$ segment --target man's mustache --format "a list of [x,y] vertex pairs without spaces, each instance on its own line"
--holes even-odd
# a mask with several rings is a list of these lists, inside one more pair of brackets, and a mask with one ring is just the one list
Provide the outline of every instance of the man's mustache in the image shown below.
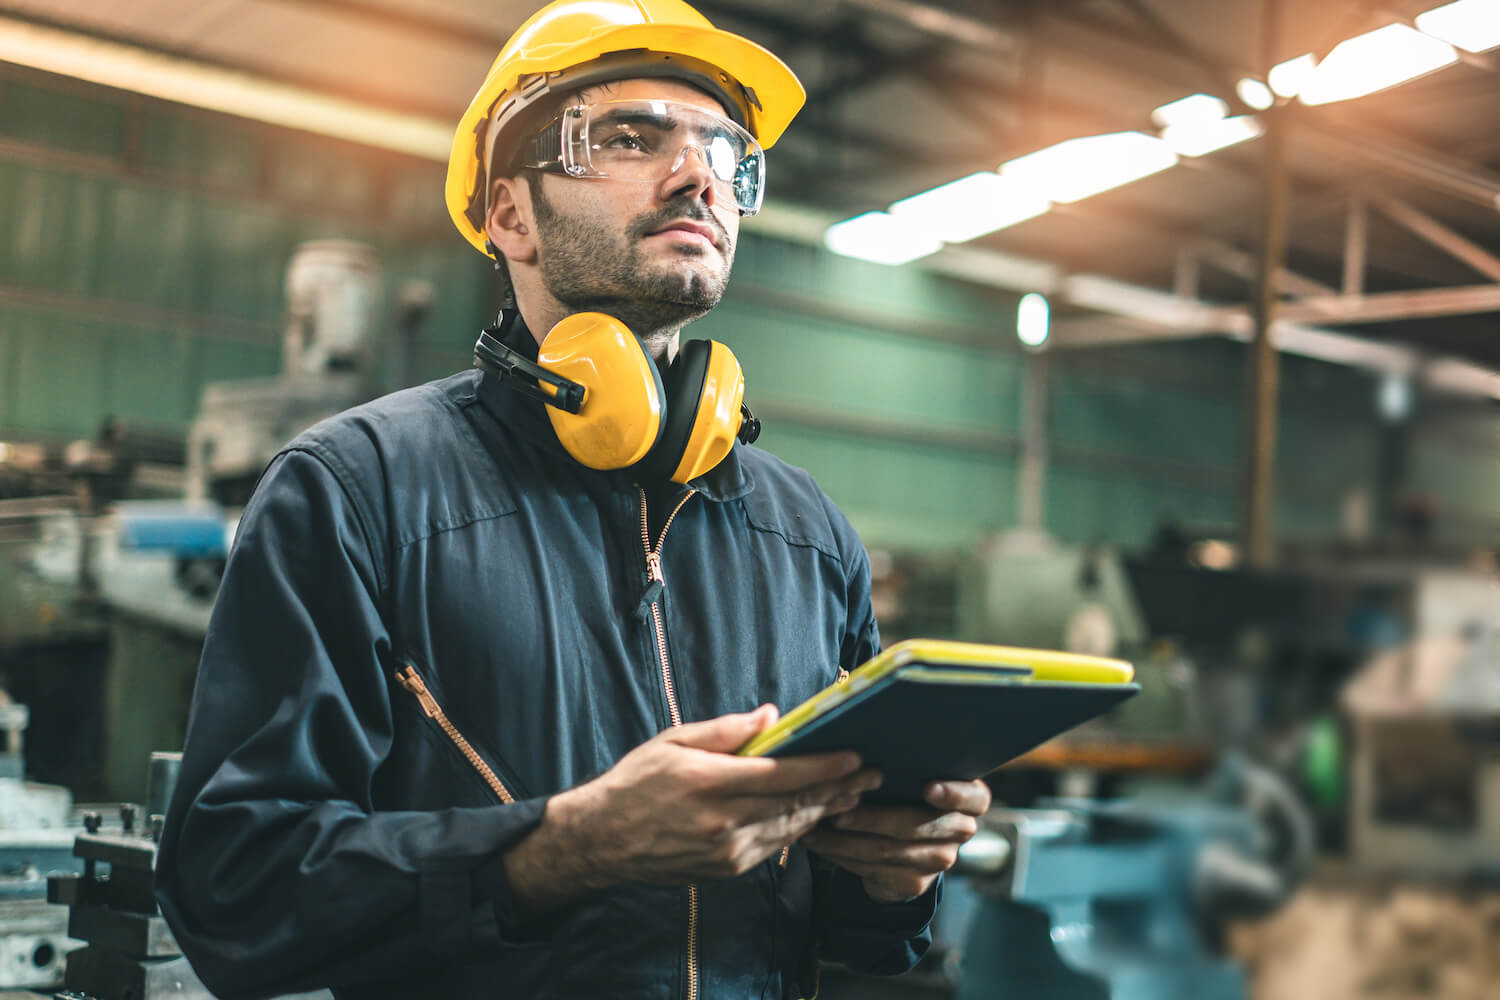
[[726,229],[701,200],[683,197],[672,201],[660,209],[639,217],[628,227],[627,234],[633,239],[638,239],[658,231],[675,222],[684,220],[705,223],[713,229],[721,246],[727,248],[731,242]]

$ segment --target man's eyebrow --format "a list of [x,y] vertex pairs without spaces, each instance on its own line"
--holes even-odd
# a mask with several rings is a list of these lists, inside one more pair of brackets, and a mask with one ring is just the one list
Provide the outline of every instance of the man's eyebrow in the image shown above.
[[[611,125],[643,125],[653,127],[665,132],[674,131],[680,123],[679,119],[667,113],[645,110],[627,109],[609,111],[604,117],[604,121]],[[697,129],[698,138],[711,138],[721,133],[722,129],[710,123]]]
[[657,112],[645,110],[631,110],[621,109],[610,111],[605,115],[604,119],[608,124],[617,125],[645,125],[654,127],[664,131],[672,131],[677,127],[678,121],[669,115]]

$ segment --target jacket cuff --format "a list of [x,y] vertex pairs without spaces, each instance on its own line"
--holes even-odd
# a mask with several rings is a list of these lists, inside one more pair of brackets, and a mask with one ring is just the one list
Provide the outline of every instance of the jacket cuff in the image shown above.
[[894,975],[908,971],[925,955],[931,944],[929,926],[941,897],[942,876],[921,896],[901,903],[882,903],[874,900],[866,893],[862,881],[851,873],[839,868],[831,881],[826,911],[831,919],[825,922],[823,936],[823,956],[844,964],[854,971],[878,975]]
[[504,853],[532,831],[541,822],[547,799],[537,798],[500,807],[506,810],[528,807],[531,814],[515,832],[473,871],[470,885],[471,899],[478,902],[488,918],[477,929],[481,938],[487,937],[487,930],[502,942],[512,944],[542,943],[550,939],[566,914],[566,907],[543,914],[528,913],[516,902],[504,865]]

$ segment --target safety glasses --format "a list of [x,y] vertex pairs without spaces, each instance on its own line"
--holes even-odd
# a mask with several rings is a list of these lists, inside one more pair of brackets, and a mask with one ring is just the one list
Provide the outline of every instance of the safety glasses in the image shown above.
[[520,166],[559,172],[569,176],[657,182],[682,168],[688,156],[698,156],[712,174],[717,193],[732,199],[742,215],[754,215],[762,205],[765,181],[765,152],[750,133],[726,117],[692,105],[668,101],[634,100],[601,102],[567,108],[532,139],[530,155]]

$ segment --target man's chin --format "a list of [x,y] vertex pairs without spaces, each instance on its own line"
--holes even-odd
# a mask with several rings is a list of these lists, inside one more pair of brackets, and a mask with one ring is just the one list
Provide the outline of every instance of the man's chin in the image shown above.
[[717,304],[722,295],[727,282],[721,271],[714,267],[675,266],[652,270],[643,284],[658,297],[685,305],[701,305],[705,310]]

